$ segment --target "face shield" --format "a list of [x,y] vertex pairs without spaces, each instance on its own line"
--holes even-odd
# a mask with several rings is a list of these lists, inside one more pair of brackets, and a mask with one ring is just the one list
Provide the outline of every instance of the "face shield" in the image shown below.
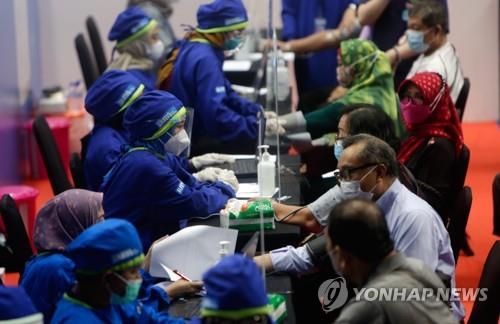
[[[187,111],[185,121],[184,128],[187,134],[190,139],[192,138],[192,131],[194,119],[194,109],[192,108],[185,107]],[[185,151],[181,153],[182,158],[183,157],[184,157],[188,158],[190,155],[190,151],[191,145],[189,145]]]

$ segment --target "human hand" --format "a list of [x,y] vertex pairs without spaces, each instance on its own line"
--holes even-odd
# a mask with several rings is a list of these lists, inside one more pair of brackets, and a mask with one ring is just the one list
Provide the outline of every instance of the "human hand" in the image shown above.
[[202,154],[204,155],[194,157],[190,160],[192,165],[198,170],[202,169],[204,167],[212,165],[215,165],[227,163],[234,163],[235,159],[231,156],[226,154],[212,153],[208,153],[206,154]]
[[270,136],[278,134],[283,136],[286,132],[285,128],[282,126],[286,124],[286,121],[283,120],[279,118],[270,118],[266,120],[266,128],[265,132],[266,136]]
[[173,299],[185,296],[192,295],[200,291],[203,287],[203,281],[189,281],[181,279],[174,282],[165,288],[165,290],[170,298]]
[[193,175],[198,181],[203,182],[214,182],[218,180],[220,174],[223,169],[215,167],[208,167],[198,172],[193,174]]
[[232,189],[236,192],[238,191],[239,187],[239,183],[233,171],[231,170],[226,170],[220,169],[221,171],[218,176],[218,180],[232,187]]

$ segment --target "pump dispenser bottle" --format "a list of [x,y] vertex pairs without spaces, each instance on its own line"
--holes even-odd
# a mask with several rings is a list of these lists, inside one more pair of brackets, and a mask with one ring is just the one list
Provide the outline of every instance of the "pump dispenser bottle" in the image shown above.
[[276,185],[275,184],[275,172],[276,170],[275,163],[272,159],[268,151],[269,145],[262,145],[258,147],[260,150],[264,150],[264,152],[261,151],[260,160],[257,167],[258,173],[258,178],[259,192],[260,196],[265,197],[271,197],[275,192]]

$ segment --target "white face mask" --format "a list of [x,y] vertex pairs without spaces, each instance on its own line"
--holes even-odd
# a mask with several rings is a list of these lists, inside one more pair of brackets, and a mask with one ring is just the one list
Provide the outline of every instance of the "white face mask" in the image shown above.
[[372,200],[373,196],[373,192],[375,189],[377,184],[374,185],[372,189],[368,192],[363,191],[361,188],[361,181],[377,167],[375,166],[370,170],[359,180],[349,180],[351,181],[340,180],[340,186],[342,194],[344,199],[358,198],[362,198]]
[[149,56],[152,60],[157,60],[161,58],[164,53],[165,47],[162,41],[161,40],[157,40],[154,44],[150,45],[149,48],[148,52]]
[[170,137],[170,138],[165,144],[164,142],[164,147],[165,151],[169,152],[178,156],[186,149],[188,148],[190,144],[190,140],[188,135],[185,129],[182,129],[181,131],[174,136]]

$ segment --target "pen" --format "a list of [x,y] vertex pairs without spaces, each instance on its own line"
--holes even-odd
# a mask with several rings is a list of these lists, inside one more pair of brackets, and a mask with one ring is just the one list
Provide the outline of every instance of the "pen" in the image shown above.
[[190,282],[193,281],[181,273],[177,270],[173,270],[174,273],[183,279]]

